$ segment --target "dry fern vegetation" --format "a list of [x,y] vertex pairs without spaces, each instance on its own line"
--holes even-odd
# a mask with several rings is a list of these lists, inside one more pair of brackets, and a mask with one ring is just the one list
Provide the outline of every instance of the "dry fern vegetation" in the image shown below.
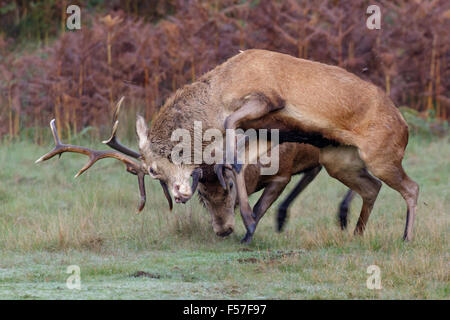
[[[156,5],[151,6],[131,1],[121,1],[119,6],[100,1],[96,9],[90,8],[91,1],[77,1],[83,9],[82,30],[71,32],[63,28],[65,2],[44,1],[31,7],[28,1],[15,1],[13,6],[4,4],[0,16],[3,22],[0,27],[0,135],[16,137],[31,127],[36,142],[42,141],[41,127],[54,117],[66,137],[70,138],[88,125],[95,128],[91,134],[97,134],[113,104],[120,96],[125,95],[131,100],[130,105],[144,113],[148,121],[170,93],[242,50],[249,48],[268,49],[343,67],[363,78],[368,79],[386,90],[397,105],[404,105],[419,112],[422,117],[445,120],[449,117],[450,99],[449,31],[450,27],[450,5],[448,1],[379,1],[383,17],[381,30],[369,30],[365,24],[367,1],[298,1],[294,0],[278,1],[156,1]],[[27,43],[36,38],[40,44],[36,50],[23,50],[21,43]]]

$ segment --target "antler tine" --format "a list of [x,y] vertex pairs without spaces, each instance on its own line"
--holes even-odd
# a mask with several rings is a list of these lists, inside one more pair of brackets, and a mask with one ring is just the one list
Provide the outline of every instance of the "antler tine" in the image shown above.
[[[121,144],[116,135],[118,127],[119,121],[118,119],[124,96],[122,96],[117,103],[113,115],[113,125],[110,138],[101,142],[112,148],[124,154],[132,157],[136,159],[141,159],[141,154]],[[161,185],[165,196],[167,200],[169,205],[170,211],[172,211],[173,205],[172,199],[166,183],[160,180]],[[138,175],[139,185],[141,193],[141,200],[140,209],[138,209],[138,213],[141,211],[145,204],[145,190],[141,188],[141,179]],[[143,177],[142,179],[142,186],[143,184]]]
[[53,129],[55,119],[53,119],[50,121],[50,125],[55,143],[56,146],[55,147],[52,151],[44,155],[35,161],[36,164],[49,159],[50,158],[54,156],[49,157],[50,153],[54,151],[60,143],[59,138],[57,134]]
[[145,180],[144,182],[145,174],[144,172],[140,172],[137,174],[138,178],[138,182],[140,194],[140,200],[137,211],[136,213],[140,213],[143,209],[145,205],[146,201]]
[[52,133],[55,143],[55,145],[60,145],[61,143],[59,136],[58,136],[55,123],[56,123],[56,120],[54,119],[52,119],[50,123]]
[[60,155],[63,152],[59,152],[62,146],[62,144],[57,133],[56,125],[55,124],[56,120],[53,118],[50,122],[50,126],[52,134],[54,139],[55,145],[54,149],[41,157],[34,162],[37,163],[48,160],[49,159],[58,154]]
[[118,120],[118,117],[122,103],[125,97],[126,96],[122,96],[119,100],[117,104],[116,105],[115,111],[113,116],[113,120],[114,122]]
[[146,196],[144,178],[146,173],[141,164],[135,162],[119,152],[113,151],[105,151],[95,150],[80,146],[61,143],[60,139],[57,133],[57,129],[55,123],[55,118],[50,122],[50,126],[55,142],[55,146],[53,150],[44,155],[35,162],[38,163],[50,159],[56,155],[60,155],[65,152],[81,153],[89,156],[89,161],[75,176],[75,178],[79,176],[87,170],[97,161],[104,158],[114,158],[123,162],[126,166],[128,172],[138,176],[138,180],[140,195],[141,196],[138,208],[138,212],[141,212],[145,205],[146,201]]
[[107,140],[102,141],[102,143],[107,144],[111,142],[116,136],[116,132],[118,127],[118,117],[122,103],[124,99],[124,96],[122,96],[116,105],[113,115],[113,126],[110,138]]
[[[74,177],[75,178],[79,177],[80,175],[86,171],[97,161],[101,159],[110,157],[111,158],[115,158],[122,161],[127,167],[127,171],[131,172],[135,170],[136,169],[135,165],[137,166],[137,164],[132,164],[124,158],[120,157],[119,159],[118,155],[109,152],[93,150],[89,150],[92,152],[88,155],[89,159],[88,163],[84,166],[78,172]],[[75,150],[73,151],[71,150],[67,150],[70,152],[76,152]],[[130,166],[131,168],[132,171],[130,171]]]
[[127,166],[127,170],[131,172],[136,172],[143,171],[139,164],[127,158],[123,155],[117,152],[113,151],[101,151],[75,145],[61,143],[61,141],[58,135],[57,130],[55,123],[55,118],[50,123],[50,127],[54,138],[55,144],[54,149],[35,161],[38,163],[50,159],[56,155],[60,155],[65,152],[81,153],[88,156],[89,160],[87,164],[75,175],[75,178],[79,176],[92,166],[95,162],[101,159],[110,157],[111,158],[115,158],[123,162]]
[[165,181],[159,180],[165,196],[168,202],[170,211],[172,211],[173,207],[173,204],[172,199],[169,192],[168,187]]
[[138,159],[142,156],[139,153],[121,144],[116,135],[119,123],[118,118],[121,106],[124,99],[123,95],[119,100],[116,106],[113,116],[113,126],[110,138],[101,142],[116,150],[134,158]]

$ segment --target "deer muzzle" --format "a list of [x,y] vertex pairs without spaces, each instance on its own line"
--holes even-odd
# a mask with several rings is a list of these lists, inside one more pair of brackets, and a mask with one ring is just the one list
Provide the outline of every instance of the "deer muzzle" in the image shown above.
[[193,170],[191,174],[192,178],[192,184],[189,191],[188,188],[183,188],[183,186],[179,184],[175,183],[173,187],[174,198],[177,203],[183,203],[183,204],[190,200],[195,193],[200,179],[202,178],[202,170],[201,168],[197,168]]

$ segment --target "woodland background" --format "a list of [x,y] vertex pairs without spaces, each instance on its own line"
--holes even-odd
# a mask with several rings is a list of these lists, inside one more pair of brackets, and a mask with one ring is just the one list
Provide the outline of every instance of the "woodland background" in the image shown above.
[[[79,133],[98,137],[110,124],[108,120],[114,104],[121,95],[127,96],[127,109],[132,112],[140,111],[150,121],[169,94],[242,50],[253,48],[273,50],[342,67],[374,83],[387,91],[397,106],[403,107],[417,125],[417,130],[428,130],[441,135],[447,131],[450,114],[450,2],[443,0],[386,1],[294,0],[274,1],[262,0],[164,1],[102,0],[56,1],[0,0],[0,137],[8,139],[32,138],[38,144],[48,132],[47,123],[52,118],[56,118],[60,134],[69,139]],[[70,31],[66,29],[66,6],[77,3],[81,9],[81,30]],[[371,4],[378,4],[382,11],[381,30],[369,30],[366,26],[366,9]]]

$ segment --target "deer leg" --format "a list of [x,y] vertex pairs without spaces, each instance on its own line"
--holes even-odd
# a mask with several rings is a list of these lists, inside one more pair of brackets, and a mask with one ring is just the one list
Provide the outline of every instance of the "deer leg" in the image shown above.
[[[382,136],[372,135],[360,140],[358,144],[359,152],[361,158],[365,163],[368,169],[375,176],[392,188],[401,194],[405,201],[407,206],[406,223],[404,231],[403,240],[408,241],[412,239],[412,234],[416,211],[417,202],[419,193],[419,185],[409,177],[405,172],[402,166],[403,155],[408,142],[408,132],[406,123],[404,127],[393,128]],[[384,141],[381,144],[380,140]]]
[[[354,233],[357,234],[362,235],[370,215],[373,208],[374,203],[378,195],[380,189],[382,185],[380,181],[376,179],[368,173],[367,169],[361,169],[357,174],[354,180],[356,180],[358,184],[352,187],[359,194],[360,194],[363,200],[363,203],[360,215]],[[346,184],[350,189],[353,181]]]
[[[242,170],[242,165],[237,163],[235,153],[235,143],[236,143],[234,130],[238,128],[239,124],[245,121],[257,119],[272,111],[282,108],[284,106],[274,106],[271,104],[266,96],[259,94],[251,94],[245,98],[245,101],[241,107],[226,118],[224,124],[224,130],[232,130],[231,139],[226,139],[226,159],[236,159],[232,165],[234,174],[235,174],[237,195],[239,200],[241,214],[247,230],[247,233],[242,242],[248,242],[252,237],[256,227],[255,216],[248,201],[248,198],[244,175],[244,170]],[[224,173],[222,169],[219,165],[216,171],[220,176]],[[219,181],[223,180],[223,177],[219,177]]]
[[389,159],[385,159],[382,161],[376,161],[369,158],[365,160],[369,169],[373,174],[384,182],[390,187],[399,192],[405,200],[407,207],[407,212],[406,223],[403,238],[403,240],[408,241],[412,240],[412,234],[414,223],[419,190],[418,184],[410,178],[408,176],[405,172],[400,162],[401,161],[389,163]]
[[254,207],[254,212],[256,216],[255,219],[258,224],[259,221],[270,207],[281,194],[283,192],[290,180],[289,177],[285,179],[278,179],[272,182],[264,189],[263,193],[256,203]]
[[[224,124],[224,129],[234,131],[244,121],[254,120],[262,117],[270,112],[278,110],[284,107],[283,105],[279,106],[276,106],[270,103],[269,99],[264,94],[250,94],[245,99],[245,101],[241,107],[226,118]],[[230,138],[226,140],[226,159],[236,159],[235,135],[233,133]],[[241,170],[242,166],[235,161],[232,165],[234,169],[238,172]]]
[[256,222],[254,219],[254,214],[250,206],[248,199],[248,195],[246,190],[245,179],[244,174],[245,170],[242,170],[238,173],[234,171],[236,186],[237,194],[238,202],[239,200],[240,211],[243,221],[247,231],[245,236],[241,241],[241,243],[248,243],[251,239],[253,235],[256,228]]
[[352,200],[354,198],[355,192],[350,189],[349,189],[344,198],[341,202],[339,206],[339,208],[338,217],[341,229],[344,230],[347,228],[349,207]]
[[[255,205],[253,209],[254,215],[256,226],[260,220],[264,215],[273,203],[280,195],[283,191],[289,182],[290,178],[278,177],[271,182],[264,189],[263,193]],[[242,241],[248,244],[251,240],[253,235],[247,233]]]
[[287,216],[287,210],[291,204],[295,199],[309,184],[317,175],[320,171],[322,167],[318,165],[317,167],[305,171],[302,178],[281,204],[278,208],[277,221],[277,228],[278,232],[281,232],[286,220]]
[[359,156],[356,148],[347,146],[348,147],[328,147],[321,149],[320,156],[320,163],[323,164],[330,176],[335,178],[357,193],[362,197],[363,202],[360,214],[354,234],[358,234],[362,235],[372,210],[375,201],[381,187],[381,182],[370,175],[366,168],[364,163]]

